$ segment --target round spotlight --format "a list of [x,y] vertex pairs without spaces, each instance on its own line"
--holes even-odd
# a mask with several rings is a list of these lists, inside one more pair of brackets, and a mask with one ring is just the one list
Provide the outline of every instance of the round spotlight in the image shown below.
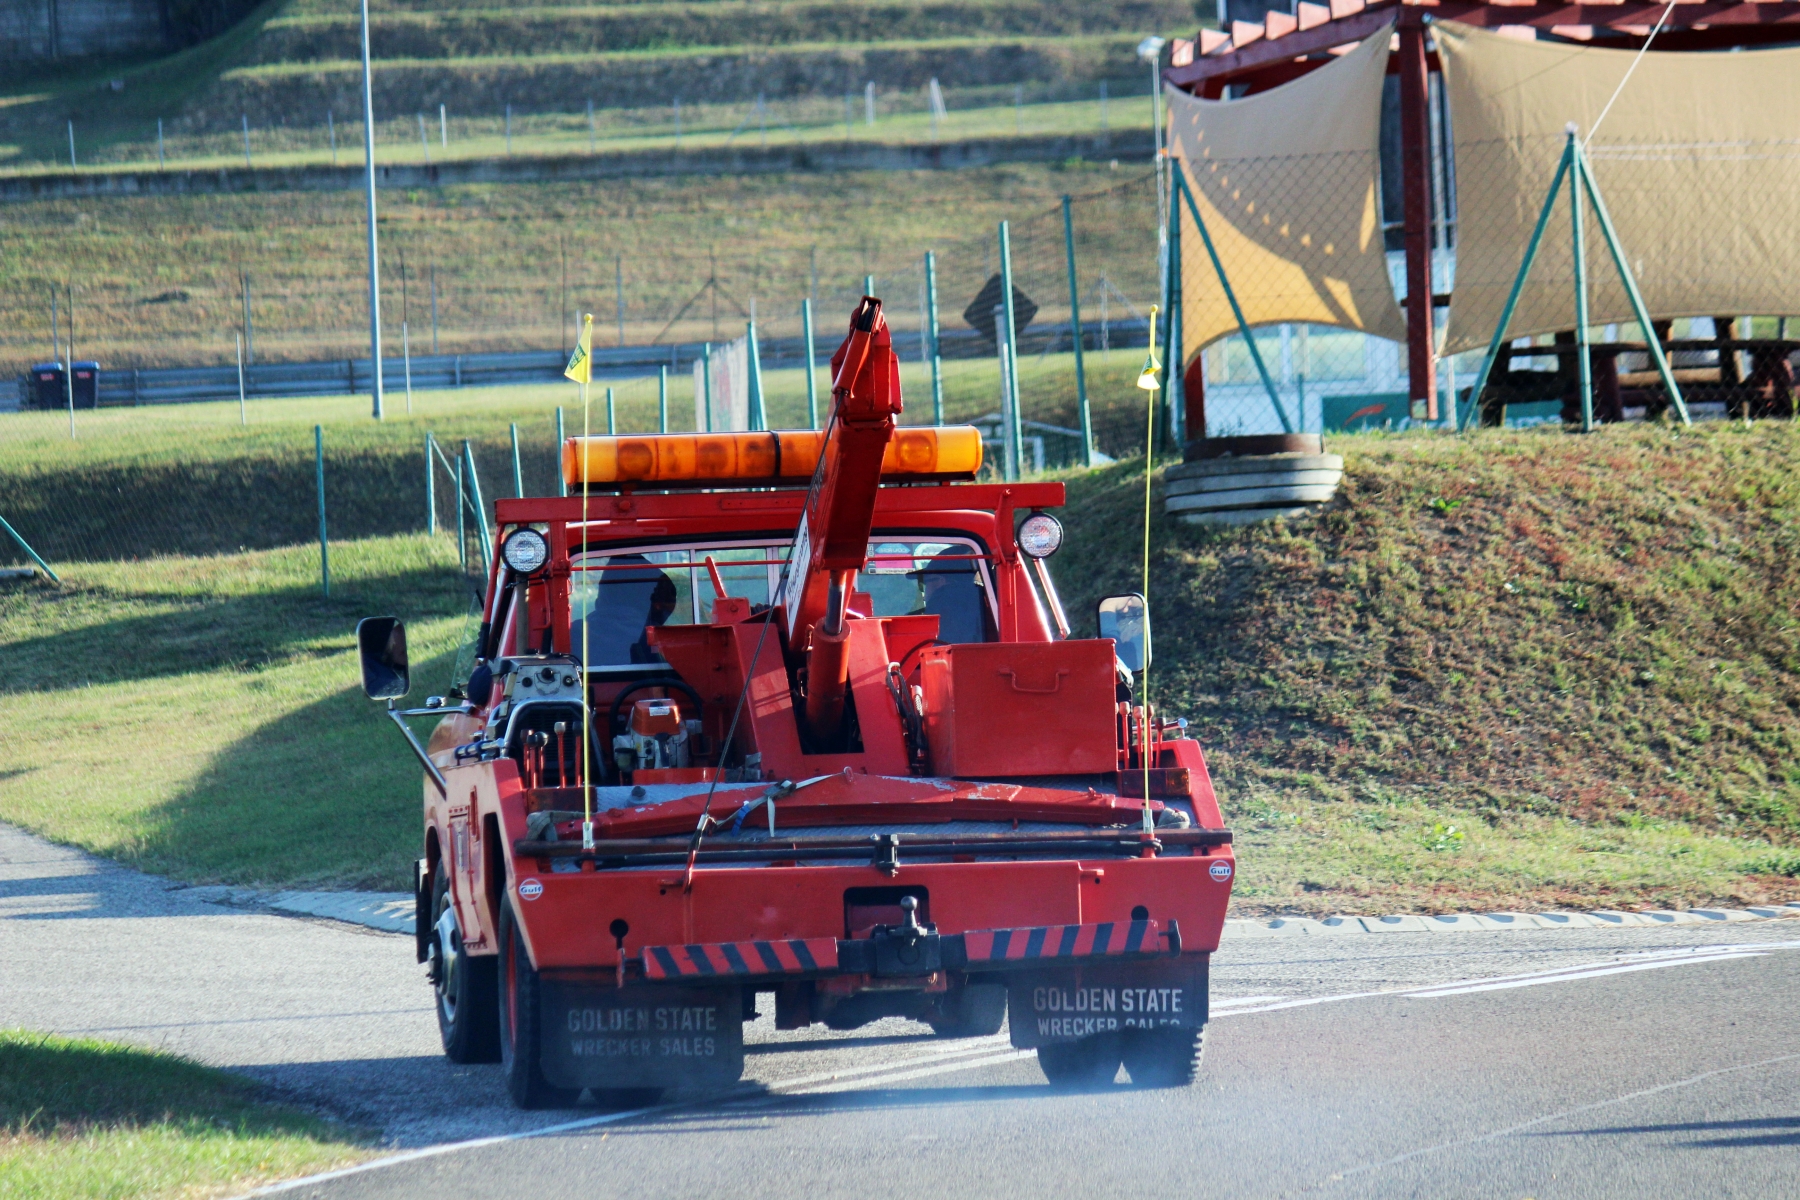
[[1042,559],[1053,555],[1061,546],[1063,539],[1063,528],[1056,518],[1046,513],[1036,513],[1026,518],[1019,528],[1017,538],[1019,548],[1026,554],[1034,558]]
[[518,530],[509,536],[503,544],[502,553],[504,561],[513,572],[520,575],[529,575],[540,569],[546,562],[548,555],[547,543],[542,535],[534,530],[528,528]]

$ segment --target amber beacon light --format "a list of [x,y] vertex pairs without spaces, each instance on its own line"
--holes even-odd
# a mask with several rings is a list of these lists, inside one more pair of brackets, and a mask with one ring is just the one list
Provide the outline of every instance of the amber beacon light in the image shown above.
[[[563,478],[569,486],[604,488],[630,484],[703,487],[716,483],[774,482],[802,483],[812,477],[826,436],[820,431],[775,431],[601,436],[566,439],[562,451]],[[984,461],[979,429],[960,426],[903,427],[895,431],[882,460],[882,478],[953,480],[974,478]]]

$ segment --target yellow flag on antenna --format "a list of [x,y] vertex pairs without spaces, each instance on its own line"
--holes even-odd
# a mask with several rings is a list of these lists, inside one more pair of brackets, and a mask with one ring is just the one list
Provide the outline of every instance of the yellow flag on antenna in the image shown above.
[[584,316],[583,327],[577,345],[572,354],[564,373],[566,378],[585,385],[591,381],[591,360],[590,355],[593,327],[593,315],[589,313]]

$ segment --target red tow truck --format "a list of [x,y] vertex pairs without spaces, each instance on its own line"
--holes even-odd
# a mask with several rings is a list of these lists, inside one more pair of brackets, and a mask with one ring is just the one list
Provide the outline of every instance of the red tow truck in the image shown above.
[[[1142,596],[1110,597],[1099,605],[1100,638],[1073,637],[1045,561],[1062,542],[1060,482],[978,483],[982,444],[973,427],[902,427],[898,367],[879,300],[863,298],[832,364],[832,414],[826,430],[572,437],[561,449],[569,496],[496,501],[495,558],[470,677],[462,693],[397,710],[409,687],[404,625],[393,617],[368,617],[358,628],[365,691],[387,707],[425,768],[423,846],[416,870],[418,959],[428,965],[445,1052],[454,1062],[502,1061],[511,1097],[523,1107],[735,1083],[743,1068],[742,1026],[771,992],[776,1027],[849,1029],[893,1015],[923,1022],[944,1038],[1009,1034],[1055,1084],[1111,1083],[1122,1064],[1136,1086],[1184,1086],[1194,1079],[1208,1012],[1207,976],[1234,879],[1234,857],[1199,745],[1133,693],[1151,648]],[[404,722],[420,715],[440,718],[423,745]]]

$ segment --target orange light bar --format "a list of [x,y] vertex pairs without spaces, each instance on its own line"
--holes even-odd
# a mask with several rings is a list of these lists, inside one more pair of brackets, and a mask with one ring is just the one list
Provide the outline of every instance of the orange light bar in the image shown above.
[[[705,485],[724,482],[777,481],[802,482],[811,478],[823,446],[822,430],[628,435],[567,438],[562,451],[562,474],[568,486],[605,486],[629,483]],[[885,450],[882,477],[972,479],[984,461],[979,429],[960,426],[899,427]]]

